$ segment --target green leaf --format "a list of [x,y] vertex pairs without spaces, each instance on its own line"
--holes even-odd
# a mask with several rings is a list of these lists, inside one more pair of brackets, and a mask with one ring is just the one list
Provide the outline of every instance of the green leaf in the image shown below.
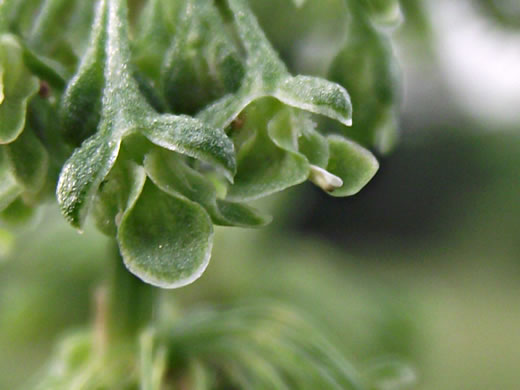
[[273,96],[289,106],[295,107],[312,113],[324,115],[341,123],[347,126],[351,126],[352,122],[351,117],[352,113],[352,109],[349,96],[346,90],[339,85],[326,80],[314,77],[300,75],[295,77],[289,78],[279,85]]
[[36,76],[43,80],[47,81],[51,86],[60,90],[60,91],[64,89],[69,78],[68,72],[61,63],[36,53],[28,47],[24,47],[23,51],[24,61],[28,69]]
[[45,51],[54,46],[57,41],[61,40],[64,35],[62,29],[73,9],[75,1],[67,0],[44,0],[42,5],[37,14],[33,24],[29,39],[32,48],[36,48],[40,51]]
[[106,0],[102,0],[99,4],[96,14],[89,45],[76,73],[69,83],[63,95],[60,111],[61,123],[65,138],[70,142],[76,145],[80,145],[82,141],[95,133],[101,114],[101,106],[104,84],[104,64],[106,57],[105,49],[106,43],[107,13]]
[[141,12],[138,24],[138,33],[134,44],[135,58],[135,62],[141,70],[149,77],[158,83],[160,78],[161,68],[165,53],[170,45],[171,39],[173,35],[173,27],[168,19],[168,15],[166,1],[162,0],[149,0],[145,5]]
[[300,118],[300,127],[301,131],[298,140],[298,148],[299,152],[306,156],[310,163],[325,169],[326,167],[330,156],[328,143],[326,138],[315,129],[316,124],[308,118]]
[[7,207],[1,211],[0,216],[2,223],[10,227],[14,228],[28,224],[35,219],[36,211],[35,213],[35,208],[30,206],[25,203],[23,199],[19,196]]
[[184,6],[179,15],[176,27],[176,33],[172,45],[167,54],[162,72],[162,80],[166,97],[174,112],[195,113],[208,104],[226,94],[237,90],[244,75],[244,68],[237,49],[226,32],[226,26],[213,2],[205,0],[184,0]]
[[166,149],[177,152],[212,163],[221,168],[226,177],[231,181],[236,168],[233,145],[222,130],[207,126],[204,122],[185,115],[181,115],[177,116],[169,114],[165,114],[149,118],[143,125],[147,127],[140,127],[140,132],[148,138],[153,143]]
[[360,191],[372,178],[378,170],[379,165],[375,157],[367,150],[355,143],[338,136],[328,136],[330,154],[330,158],[327,167],[327,171],[338,177],[343,181],[343,185],[329,194],[340,197],[353,195]]
[[[312,123],[302,112],[296,112],[292,109],[286,109],[278,112],[269,123],[268,128],[268,134],[275,144],[280,148],[301,158],[305,158],[309,162],[308,179],[326,191],[330,192],[342,186],[343,184],[342,180],[329,172],[325,168],[329,160],[329,146],[326,138],[315,131]],[[302,144],[308,149],[298,150]],[[305,153],[305,152],[312,158],[312,162]],[[320,164],[315,166],[313,162]]]
[[95,219],[96,226],[104,233],[110,236],[115,236],[117,233],[117,229],[124,211],[136,201],[142,190],[146,179],[146,175],[143,168],[129,161],[126,161],[117,163],[106,178],[101,184],[98,192],[95,198],[92,212]]
[[[141,133],[152,142],[164,148],[217,164],[230,180],[235,170],[234,150],[233,145],[222,130],[209,127],[197,119],[182,115],[158,114],[146,101],[130,71],[131,63],[127,27],[127,11],[122,0],[100,0],[89,50],[90,55],[83,60],[77,76],[66,94],[64,101],[64,116],[68,116],[67,107],[80,110],[83,103],[89,106],[88,115],[97,115],[96,111],[99,92],[102,89],[102,103],[100,120],[96,133],[76,151],[65,165],[59,179],[57,191],[58,199],[64,216],[76,227],[81,227],[97,189],[114,164],[123,138],[134,133]],[[71,124],[78,120],[80,116],[74,116]],[[96,75],[94,82],[90,75]],[[69,91],[75,87],[74,93]],[[98,75],[102,75],[101,82]]]
[[76,150],[63,167],[59,178],[56,195],[63,215],[71,225],[79,229],[82,227],[94,197],[100,185],[110,171],[116,160],[120,146],[120,141],[111,139],[103,136],[103,133],[99,133],[83,143],[82,147]]
[[351,124],[351,105],[349,96],[346,90],[337,84],[319,78],[307,76],[300,76],[292,77],[284,64],[278,57],[271,46],[248,5],[246,0],[228,0],[229,6],[234,16],[236,28],[247,53],[247,67],[245,79],[237,93],[233,95],[225,97],[201,112],[199,117],[219,127],[227,127],[247,105],[260,98],[269,96],[273,97],[290,106],[329,117],[348,126]]
[[345,44],[332,63],[329,72],[330,79],[337,82],[348,89],[354,106],[354,122],[351,128],[338,127],[331,123],[333,129],[368,147],[375,146],[382,152],[388,152],[394,144],[397,137],[397,106],[399,98],[397,91],[398,77],[397,66],[387,37],[373,27],[363,9],[355,2],[350,2],[352,21]]
[[237,173],[233,184],[228,191],[227,198],[231,200],[240,201],[250,200],[266,196],[304,182],[309,174],[309,165],[307,159],[302,155],[295,151],[291,143],[292,134],[285,133],[292,131],[292,127],[286,125],[284,117],[275,115],[277,105],[267,99],[265,99],[248,107],[244,114],[246,119],[244,127],[238,131],[251,135],[240,147],[237,157]]
[[399,0],[365,0],[367,8],[371,15],[372,20],[380,24],[387,25],[396,25],[402,21],[403,17],[401,12]]
[[209,180],[200,173],[186,164],[179,155],[156,149],[147,155],[144,164],[147,173],[150,178],[162,191],[173,195],[180,194],[203,206],[211,217],[214,224],[229,226],[254,227],[264,226],[271,221],[270,217],[262,215],[255,209],[238,203],[231,202],[217,198],[215,187]]
[[298,110],[290,109],[285,109],[279,111],[273,118],[269,124],[268,131],[271,138],[278,146],[286,150],[299,153],[305,156],[310,164],[316,165],[325,168],[329,159],[329,147],[326,138],[319,133],[316,129],[316,125],[311,119],[307,113]]
[[37,137],[27,128],[14,142],[4,146],[6,152],[6,156],[13,176],[19,185],[26,191],[35,194],[43,188],[47,177],[49,165],[49,160],[48,155],[44,147]]
[[122,217],[117,236],[121,253],[127,268],[133,273],[147,283],[164,288],[177,288],[191,283],[201,276],[208,264],[211,251],[213,234],[213,226],[208,215],[201,206],[179,195],[167,194],[156,187],[151,182],[147,182],[139,198],[127,208]]
[[0,211],[6,209],[23,191],[22,187],[18,184],[16,180],[13,176],[10,169],[8,161],[3,148],[0,148]]
[[71,47],[78,58],[82,57],[89,42],[89,37],[91,29],[94,23],[95,12],[96,6],[96,2],[88,1],[74,1],[75,5],[68,22],[67,29],[67,34],[65,34],[65,39]]
[[0,109],[0,144],[4,144],[12,142],[20,135],[23,130],[25,125],[27,106],[29,99],[39,91],[39,84],[37,79],[30,74],[23,62],[23,52],[21,47],[15,37],[9,34],[2,34],[0,37]]

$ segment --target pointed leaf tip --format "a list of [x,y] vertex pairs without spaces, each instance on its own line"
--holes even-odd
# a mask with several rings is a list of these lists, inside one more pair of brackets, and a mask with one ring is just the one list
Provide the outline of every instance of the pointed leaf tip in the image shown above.
[[76,228],[81,228],[86,217],[94,196],[102,182],[114,164],[118,154],[120,145],[120,141],[113,141],[101,136],[94,136],[83,143],[82,147],[76,150],[63,167],[59,177],[56,194],[61,211],[65,218]]
[[340,136],[329,136],[328,138],[330,153],[330,158],[327,167],[327,171],[340,178],[343,182],[342,186],[330,192],[331,195],[340,197],[353,195],[360,191],[373,177],[379,169],[379,163],[372,153],[359,145]]
[[274,94],[274,96],[286,104],[291,106],[317,114],[323,115],[340,122],[347,126],[351,126],[352,122],[352,107],[349,94],[344,88],[337,84],[320,78],[301,75],[288,78],[282,83]]

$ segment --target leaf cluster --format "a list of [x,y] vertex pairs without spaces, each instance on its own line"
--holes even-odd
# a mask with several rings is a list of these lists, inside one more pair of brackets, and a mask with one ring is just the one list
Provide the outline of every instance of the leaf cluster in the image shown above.
[[[395,23],[398,1],[347,1],[345,18],[351,28],[344,47],[331,65],[330,81],[316,77],[291,74],[267,38],[246,0],[209,1],[205,0],[149,1],[99,0],[95,2],[63,0],[4,0],[0,6],[0,171],[0,209],[6,220],[29,216],[33,207],[51,195],[54,185],[61,212],[71,225],[81,230],[89,214],[101,231],[116,238],[126,267],[144,281],[167,289],[183,286],[198,278],[207,266],[211,251],[214,226],[261,227],[271,219],[246,203],[309,180],[336,197],[356,194],[374,175],[379,165],[370,151],[358,143],[387,150],[395,134],[395,68],[385,34],[378,31],[373,23]],[[359,102],[353,128],[351,98]],[[329,118],[324,127],[319,125],[320,118]],[[296,1],[296,6],[305,7],[306,1]]]

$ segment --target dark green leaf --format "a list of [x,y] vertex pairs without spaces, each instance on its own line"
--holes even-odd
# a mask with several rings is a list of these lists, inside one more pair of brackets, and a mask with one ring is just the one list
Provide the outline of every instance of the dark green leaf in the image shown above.
[[62,91],[68,82],[66,81],[69,77],[67,70],[58,62],[38,54],[26,47],[24,47],[23,55],[24,57],[24,61],[28,69],[36,76],[43,80],[47,81],[52,86]]
[[16,227],[26,225],[32,220],[34,220],[36,212],[35,213],[35,208],[30,206],[25,203],[23,199],[19,196],[7,207],[1,211],[0,216],[1,221],[10,227]]
[[63,215],[75,228],[81,228],[84,222],[93,199],[101,183],[109,172],[115,162],[120,146],[120,141],[108,139],[101,133],[96,135],[84,142],[81,148],[77,149],[63,167],[62,171],[59,178],[56,195]]

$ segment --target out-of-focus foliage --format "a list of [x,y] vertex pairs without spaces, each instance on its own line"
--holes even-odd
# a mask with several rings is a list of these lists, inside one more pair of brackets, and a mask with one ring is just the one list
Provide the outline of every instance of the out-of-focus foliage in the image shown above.
[[[295,253],[287,243],[273,239],[271,234],[244,233],[238,236],[220,230],[215,264],[209,278],[202,278],[200,284],[163,296],[152,354],[167,354],[166,380],[178,384],[202,381],[201,386],[210,386],[215,381],[225,388],[226,384],[248,381],[261,384],[273,380],[273,375],[280,375],[289,387],[296,381],[316,381],[322,386],[331,386],[329,373],[347,388],[369,388],[368,384],[381,379],[372,375],[385,356],[390,372],[385,375],[388,380],[409,381],[409,367],[403,362],[412,357],[411,344],[414,332],[410,316],[411,303],[393,301],[394,291],[377,288],[375,284],[357,281],[333,262],[334,253],[321,265],[313,263],[326,247],[318,245],[300,246],[302,253]],[[105,264],[107,241],[89,228],[81,239],[55,219],[44,235],[35,236],[36,232],[24,234],[26,238],[33,237],[39,253],[36,264],[30,259],[35,258],[36,247],[16,250],[17,255],[3,267],[4,280],[0,294],[4,316],[0,324],[0,345],[15,360],[36,361],[54,340],[47,335],[74,325],[83,327],[88,318],[90,297]],[[112,386],[127,385],[141,381],[138,367],[130,368],[137,357],[132,350],[120,354],[114,351],[108,354],[98,351],[99,327],[92,330],[76,332],[63,340],[57,348],[54,362],[45,367],[46,382],[42,382],[39,374],[32,378],[46,388],[57,388],[85,380],[85,385],[94,386],[104,383]],[[0,372],[0,385],[11,385],[27,376],[24,372],[28,367],[15,366],[10,369],[12,375],[6,376]],[[82,252],[78,268],[66,267],[75,250]],[[45,274],[34,274],[35,266],[44,265],[52,259],[54,263]],[[65,240],[58,257],[55,251],[56,241]],[[306,357],[307,371],[300,370],[302,353]],[[31,280],[31,288],[19,289],[19,284]],[[352,367],[344,357],[358,357]],[[232,248],[245,257],[227,255]],[[260,253],[271,261],[261,260],[254,253]],[[62,303],[49,308],[45,301]],[[45,295],[38,292],[46,285]],[[70,292],[67,296],[62,294],[63,288]],[[60,268],[59,279],[54,276]],[[273,369],[273,358],[278,359]]]

